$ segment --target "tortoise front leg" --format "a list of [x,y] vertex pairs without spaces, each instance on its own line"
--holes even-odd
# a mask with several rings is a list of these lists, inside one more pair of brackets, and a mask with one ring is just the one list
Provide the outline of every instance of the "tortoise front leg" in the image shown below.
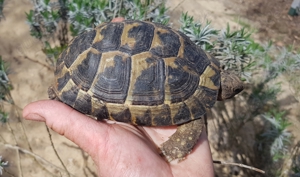
[[164,157],[170,162],[173,160],[177,159],[181,160],[185,158],[185,156],[189,154],[197,143],[202,131],[204,123],[203,118],[195,120],[194,120],[188,123],[179,126],[176,132],[165,142],[161,145],[161,151]]

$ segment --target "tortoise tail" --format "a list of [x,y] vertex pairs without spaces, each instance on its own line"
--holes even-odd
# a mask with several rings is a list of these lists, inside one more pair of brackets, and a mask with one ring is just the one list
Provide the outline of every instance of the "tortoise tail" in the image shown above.
[[49,99],[54,100],[60,101],[60,100],[57,95],[55,91],[54,92],[54,87],[52,86],[51,85],[48,89],[48,93]]

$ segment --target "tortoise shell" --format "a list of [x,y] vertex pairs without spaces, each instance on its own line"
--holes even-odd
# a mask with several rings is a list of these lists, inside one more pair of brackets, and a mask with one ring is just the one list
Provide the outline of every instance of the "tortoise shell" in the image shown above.
[[60,101],[85,114],[90,115],[98,119],[107,119],[129,123],[136,125],[155,126],[177,125],[198,119],[206,113],[206,108],[211,108],[217,99],[218,92],[220,87],[220,65],[218,61],[208,55],[199,47],[194,44],[187,36],[180,32],[160,24],[140,21],[109,22],[74,38],[70,43],[67,49],[60,55],[55,72],[55,83],[49,90],[49,97]]

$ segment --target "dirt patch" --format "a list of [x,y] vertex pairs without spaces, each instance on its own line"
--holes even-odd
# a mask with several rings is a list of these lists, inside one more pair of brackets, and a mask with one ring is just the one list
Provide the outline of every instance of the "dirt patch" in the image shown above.
[[257,30],[257,34],[261,41],[273,40],[278,46],[288,46],[293,45],[299,49],[300,47],[300,16],[296,16],[292,17],[287,14],[289,10],[293,0],[274,0],[270,1],[260,0],[253,0],[249,1],[241,0],[233,0],[228,3],[224,4],[230,9],[235,9],[237,13],[235,14],[249,20],[249,25],[255,27]]

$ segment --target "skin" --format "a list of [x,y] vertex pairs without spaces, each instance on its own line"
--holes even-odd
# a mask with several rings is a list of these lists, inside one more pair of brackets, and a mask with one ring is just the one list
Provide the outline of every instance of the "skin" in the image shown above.
[[60,102],[52,100],[44,100],[31,103],[24,108],[23,113],[23,117],[28,120],[45,122],[48,127],[72,141],[91,156],[95,163],[97,170],[99,176],[124,176],[137,177],[141,176],[148,177],[152,176],[177,177],[183,176],[186,177],[191,177],[195,176],[200,177],[214,177],[211,153],[205,130],[203,130],[198,143],[190,154],[182,161],[178,163],[173,161],[170,163],[166,162],[159,154],[157,147],[176,131],[176,127],[136,127],[128,124],[120,123],[110,123],[97,121],[87,116],[80,113],[66,105]]
[[[66,105],[58,101],[50,100],[43,100],[31,103],[24,108],[23,113],[23,117],[28,120],[45,122],[48,127],[72,141],[91,156],[94,161],[97,168],[98,176],[108,176],[115,177],[124,176],[137,177],[141,176],[146,177],[155,177],[159,176],[170,177],[178,177],[182,176],[187,177],[214,177],[212,157],[205,129],[204,129],[198,142],[191,153],[183,160],[179,162],[173,161],[169,163],[159,155],[158,147],[170,137],[176,130],[177,126],[159,127],[139,127],[117,122],[100,122],[80,113]],[[123,21],[123,18],[117,18],[112,21]]]

